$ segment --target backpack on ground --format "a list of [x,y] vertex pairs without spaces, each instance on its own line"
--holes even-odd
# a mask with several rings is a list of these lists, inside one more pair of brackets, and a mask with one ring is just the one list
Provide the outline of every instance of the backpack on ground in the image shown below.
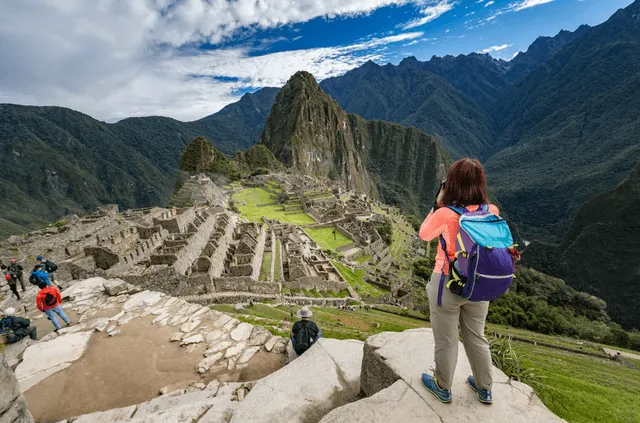
[[56,297],[52,294],[50,293],[46,293],[44,300],[44,304],[49,307],[52,307],[56,305],[57,301]]
[[[481,205],[477,211],[469,212],[466,208],[453,206],[447,207],[459,215],[459,232],[456,237],[456,251],[454,260],[449,259],[445,238],[440,235],[440,242],[450,269],[450,278],[446,286],[452,292],[469,301],[489,301],[497,299],[507,291],[515,275],[515,261],[519,254],[515,249],[511,232],[506,221],[495,214],[490,212],[487,205]],[[445,277],[443,269],[438,295],[438,303],[440,306]]]
[[46,271],[49,273],[55,272],[58,268],[58,267],[54,262],[50,261],[47,260],[45,263]]
[[40,281],[39,277],[34,273],[31,273],[29,277],[29,282],[34,285],[39,285]]
[[20,338],[16,336],[15,332],[13,330],[11,319],[7,318],[2,318],[4,319],[0,319],[0,337],[3,338],[6,343],[9,344],[17,342]]
[[310,348],[314,341],[314,337],[311,330],[311,321],[301,321],[300,327],[297,334],[293,340],[293,347],[297,355],[301,355]]

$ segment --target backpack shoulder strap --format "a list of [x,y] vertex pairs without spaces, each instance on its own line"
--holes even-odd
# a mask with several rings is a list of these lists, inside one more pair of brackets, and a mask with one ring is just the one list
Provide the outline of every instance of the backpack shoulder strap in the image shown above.
[[459,206],[451,205],[449,206],[447,206],[447,208],[455,212],[456,214],[461,215],[469,212],[467,208]]

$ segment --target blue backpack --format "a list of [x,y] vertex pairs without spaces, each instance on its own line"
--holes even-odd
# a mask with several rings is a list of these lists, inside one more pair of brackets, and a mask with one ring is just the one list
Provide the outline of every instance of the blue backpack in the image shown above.
[[[442,235],[438,238],[442,247],[450,270],[450,278],[446,286],[452,293],[456,294],[469,301],[489,301],[497,299],[507,291],[514,277],[515,261],[519,258],[519,254],[515,248],[511,232],[506,221],[490,211],[487,205],[481,205],[477,211],[471,212],[463,207],[451,206],[447,207],[459,215],[459,232],[456,237],[456,250],[455,257],[452,261],[447,254],[446,241]],[[438,305],[441,305],[441,300],[445,278],[443,266],[438,295]]]

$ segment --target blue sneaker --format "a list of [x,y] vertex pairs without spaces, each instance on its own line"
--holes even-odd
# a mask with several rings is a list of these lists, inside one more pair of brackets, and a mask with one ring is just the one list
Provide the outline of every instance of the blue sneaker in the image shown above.
[[477,393],[477,397],[480,402],[484,404],[492,404],[493,400],[492,399],[492,392],[487,390],[481,389],[475,385],[475,381],[473,376],[469,376],[467,380],[470,387]]
[[437,399],[443,403],[451,403],[452,399],[451,391],[447,389],[444,389],[439,386],[437,381],[435,377],[428,374],[422,374],[422,382],[426,389],[435,395]]

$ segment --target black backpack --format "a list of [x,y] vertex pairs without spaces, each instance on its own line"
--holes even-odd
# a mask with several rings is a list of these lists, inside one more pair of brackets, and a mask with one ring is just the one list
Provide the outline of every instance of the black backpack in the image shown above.
[[49,273],[54,272],[56,271],[58,267],[55,263],[48,260],[45,263],[45,270]]
[[38,276],[33,273],[29,276],[29,282],[34,285],[38,286],[40,282]]
[[313,322],[304,320],[300,322],[300,323],[297,335],[293,338],[293,347],[296,353],[296,354],[300,355],[307,351],[311,346],[315,340],[315,336],[312,332],[312,328]]
[[44,304],[50,307],[52,307],[56,305],[57,301],[56,297],[50,293],[46,293],[44,300]]
[[11,319],[7,318],[0,319],[0,336],[4,338],[7,344],[13,343],[18,341],[19,339],[13,330],[12,323]]

